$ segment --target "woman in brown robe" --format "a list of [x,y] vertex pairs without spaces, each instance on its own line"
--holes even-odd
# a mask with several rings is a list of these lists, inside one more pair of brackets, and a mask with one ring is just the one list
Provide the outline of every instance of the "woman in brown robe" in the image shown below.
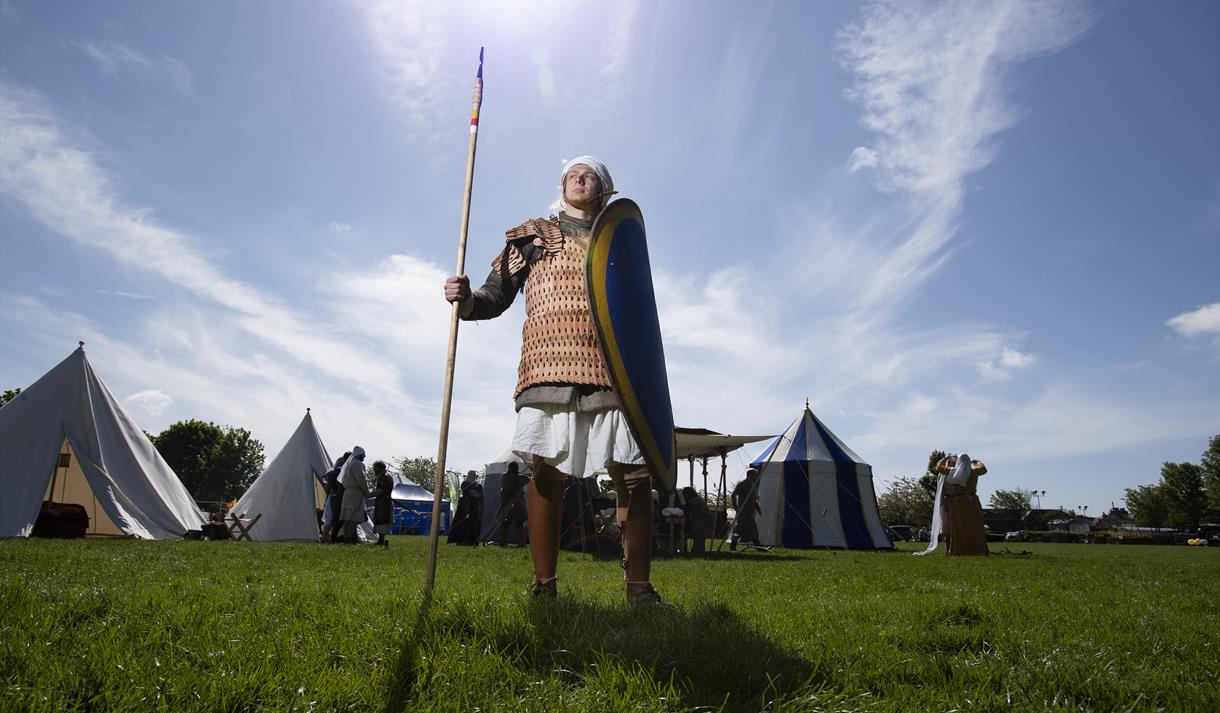
[[980,461],[971,459],[967,454],[963,453],[958,456],[947,456],[937,463],[937,471],[948,476],[944,484],[942,505],[947,512],[948,556],[972,556],[989,554],[983,520],[981,504],[976,493],[978,477],[987,472],[986,466]]

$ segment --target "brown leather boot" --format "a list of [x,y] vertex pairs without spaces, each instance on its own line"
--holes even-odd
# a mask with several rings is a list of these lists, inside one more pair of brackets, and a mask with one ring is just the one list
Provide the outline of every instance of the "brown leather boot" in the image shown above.
[[634,602],[660,602],[660,598],[650,584],[650,571],[652,548],[652,512],[651,479],[647,471],[640,470],[623,476],[619,494],[619,514],[623,538],[624,564],[628,600]]
[[562,509],[564,483],[562,474],[550,466],[543,464],[534,470],[534,476],[530,481],[530,490],[528,502],[528,517],[529,545],[537,582],[553,582],[556,576]]
[[535,598],[541,598],[552,599],[557,597],[557,578],[552,578],[546,581],[535,580],[532,590],[532,596]]

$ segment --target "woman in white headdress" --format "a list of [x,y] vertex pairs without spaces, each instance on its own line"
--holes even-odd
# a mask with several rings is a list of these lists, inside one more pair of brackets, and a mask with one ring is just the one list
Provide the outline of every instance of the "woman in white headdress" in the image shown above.
[[968,454],[962,453],[957,456],[944,456],[935,468],[946,478],[943,485],[942,502],[946,514],[948,541],[947,554],[951,556],[989,555],[981,505],[976,493],[978,477],[988,472],[986,466],[980,461],[971,459]]
[[356,528],[367,519],[365,502],[370,492],[367,476],[367,470],[364,463],[365,451],[361,446],[354,446],[351,456],[345,463],[339,477],[340,483],[344,489],[340,509],[340,518],[343,524],[343,541],[353,544],[357,542]]

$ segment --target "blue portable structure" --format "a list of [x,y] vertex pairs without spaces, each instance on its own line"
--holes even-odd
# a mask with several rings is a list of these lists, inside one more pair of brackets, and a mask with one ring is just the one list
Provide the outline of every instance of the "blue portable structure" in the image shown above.
[[[407,482],[400,482],[394,486],[391,496],[394,507],[394,517],[391,529],[392,534],[426,535],[430,533],[434,495],[418,484]],[[450,501],[441,500],[441,521],[439,531],[441,535],[447,533],[451,520]]]
[[750,464],[759,470],[758,494],[761,513],[757,519],[760,541],[765,545],[799,548],[821,548],[887,550],[894,548],[880,520],[873,483],[872,469],[817,418],[806,404],[805,411]]

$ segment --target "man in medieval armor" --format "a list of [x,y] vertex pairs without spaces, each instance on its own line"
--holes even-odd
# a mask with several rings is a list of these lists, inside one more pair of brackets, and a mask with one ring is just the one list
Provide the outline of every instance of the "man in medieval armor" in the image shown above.
[[529,486],[528,511],[529,544],[535,573],[534,596],[557,596],[557,564],[565,476],[584,478],[603,468],[610,473],[617,495],[617,517],[622,530],[627,597],[630,602],[661,602],[650,582],[652,539],[651,479],[640,449],[629,428],[618,396],[613,388],[594,326],[587,296],[585,264],[593,222],[615,191],[608,168],[590,155],[568,161],[561,174],[560,197],[551,207],[551,217],[530,219],[506,232],[506,242],[483,286],[472,292],[466,275],[446,279],[445,299],[460,303],[459,314],[463,320],[491,319],[503,313],[521,290],[526,299],[518,380],[514,395],[518,418],[511,449],[530,466],[534,474]]

